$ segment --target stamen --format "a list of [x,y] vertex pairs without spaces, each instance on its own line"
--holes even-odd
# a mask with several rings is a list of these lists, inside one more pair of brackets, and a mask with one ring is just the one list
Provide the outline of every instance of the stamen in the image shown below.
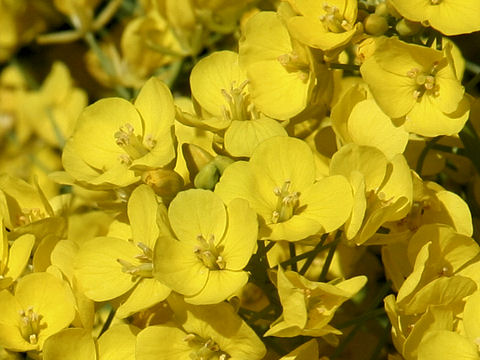
[[38,341],[38,334],[40,330],[40,324],[41,316],[36,313],[33,309],[33,307],[28,307],[27,310],[19,310],[20,320],[20,331],[23,338],[31,344],[35,345]]
[[230,93],[225,89],[221,89],[221,92],[225,99],[227,106],[223,105],[222,110],[223,115],[226,119],[233,120],[248,120],[251,118],[248,111],[249,105],[249,101],[248,94],[245,94],[244,91],[248,83],[248,80],[244,80],[237,88],[235,85],[235,81],[232,82],[230,86]]
[[[140,135],[135,135],[135,131],[132,125],[127,123],[119,128],[119,131],[115,132],[114,136],[116,144],[119,146],[128,154],[129,158],[134,160],[142,157],[146,155],[149,151],[147,147],[142,144],[142,139]],[[125,159],[121,157],[120,161],[125,161]],[[150,139],[150,143],[152,143],[154,139]]]
[[324,3],[322,7],[326,14],[319,15],[319,19],[322,23],[327,31],[337,33],[341,33],[353,29],[353,25],[346,20],[340,12],[339,7],[329,5],[328,3]]
[[197,235],[197,241],[199,241],[200,245],[195,246],[193,251],[197,257],[205,266],[211,270],[221,270],[225,269],[226,263],[216,247],[214,243],[216,238],[211,234],[208,241],[201,235]]
[[277,187],[273,190],[274,194],[278,197],[277,204],[275,209],[272,213],[272,217],[271,219],[273,223],[283,222],[289,219],[293,216],[294,210],[297,206],[300,194],[299,192],[290,192],[289,189],[291,181],[286,180],[281,188]]
[[135,281],[138,277],[149,278],[153,277],[153,264],[151,261],[147,262],[143,262],[139,265],[135,265],[125,260],[121,259],[117,259],[117,261],[122,267],[122,272],[127,274],[132,275],[132,280]]

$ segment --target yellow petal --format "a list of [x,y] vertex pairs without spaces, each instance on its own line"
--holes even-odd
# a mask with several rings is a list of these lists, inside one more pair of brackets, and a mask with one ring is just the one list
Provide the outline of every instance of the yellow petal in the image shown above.
[[90,299],[97,301],[103,301],[115,298],[123,294],[132,288],[138,280],[132,282],[132,275],[122,271],[122,266],[117,259],[133,262],[135,256],[140,253],[140,249],[128,241],[116,238],[108,237],[99,237],[84,243],[80,249],[75,262],[75,275],[81,288]]
[[227,299],[246,284],[248,280],[248,273],[243,271],[216,270],[212,271],[209,271],[208,279],[203,289],[196,295],[185,297],[185,301],[192,304],[199,305],[217,304],[226,299]]
[[45,342],[43,349],[43,358],[46,360],[76,360],[74,359],[95,360],[97,357],[96,350],[94,341],[89,331],[79,328],[73,328],[71,329],[66,329],[48,338]]
[[139,332],[141,330],[132,325],[124,324],[120,324],[111,326],[98,340],[98,355],[100,360],[135,360],[135,350],[136,336]]
[[154,246],[159,234],[159,230],[156,222],[157,216],[158,203],[155,194],[150,186],[146,185],[140,185],[131,193],[128,203],[128,217],[131,225],[132,235],[134,242],[141,242],[153,250]]
[[171,290],[156,279],[146,278],[142,279],[128,296],[128,298],[117,308],[116,316],[122,319],[132,315],[135,313],[148,308],[166,299],[169,294],[170,294]]
[[184,191],[179,193],[171,203],[168,211],[168,215],[171,226],[178,239],[185,242],[196,243],[198,236],[203,236],[207,241],[212,234],[216,243],[222,239],[226,226],[226,212],[225,207],[221,199],[211,191],[196,189]]

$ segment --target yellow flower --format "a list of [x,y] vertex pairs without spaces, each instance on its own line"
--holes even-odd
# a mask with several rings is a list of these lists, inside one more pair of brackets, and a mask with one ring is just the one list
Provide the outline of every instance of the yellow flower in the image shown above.
[[0,345],[9,350],[16,351],[40,350],[46,339],[69,325],[74,318],[75,311],[68,285],[63,281],[48,273],[34,273],[25,276],[19,281],[15,289],[15,296],[6,290],[0,291],[0,306],[2,310],[0,314]]
[[307,106],[315,80],[311,56],[308,49],[291,38],[286,27],[277,13],[271,12],[259,12],[250,18],[244,28],[244,32],[239,44],[239,57],[240,65],[246,69],[249,86],[249,91],[253,101],[258,109],[267,116],[281,120],[288,119],[300,113]]
[[224,138],[224,146],[227,152],[236,157],[250,156],[257,145],[264,140],[273,136],[287,136],[286,132],[280,123],[258,112],[248,90],[248,82],[246,72],[238,65],[238,54],[230,51],[221,51],[212,54],[200,60],[192,70],[190,78],[192,97],[197,101],[201,108],[201,117],[207,120],[192,124],[201,126],[205,123]]
[[300,335],[313,336],[324,336],[328,334],[341,334],[341,332],[328,324],[335,314],[336,310],[346,301],[355,295],[364,286],[367,281],[366,276],[358,276],[344,281],[328,283],[316,282],[310,281],[297,273],[292,271],[284,271],[280,266],[277,275],[277,284],[280,300],[282,304],[283,310],[281,317],[274,322],[271,327],[263,336],[292,337]]
[[265,347],[255,333],[236,313],[229,303],[222,303],[214,305],[196,306],[186,304],[177,297],[169,297],[169,302],[175,313],[178,324],[171,323],[164,325],[147,327],[138,334],[136,346],[136,360],[156,360],[160,358],[166,360],[215,359],[224,360],[228,359],[235,360],[258,360],[263,359],[266,352]]
[[331,113],[332,126],[342,145],[348,143],[354,143],[358,145],[371,146],[381,150],[390,161],[396,154],[403,153],[407,145],[410,136],[403,126],[395,126],[392,121],[378,106],[369,93],[359,84],[350,87],[332,108]]
[[165,226],[171,226],[173,233],[165,233],[157,243],[155,248],[154,265],[154,273],[155,277],[177,292],[185,295],[185,301],[194,304],[213,304],[223,301],[248,282],[248,274],[243,270],[254,251],[256,245],[258,226],[255,214],[244,199],[236,199],[228,203],[227,208],[216,194],[206,190],[194,189],[179,193],[170,205]]
[[329,51],[347,45],[356,33],[361,31],[361,24],[355,24],[358,10],[357,0],[334,0],[322,1],[300,0],[287,0],[291,5],[300,15],[290,18],[287,23],[292,35],[307,45],[325,51]]
[[22,113],[36,133],[50,145],[62,148],[65,140],[72,135],[75,124],[80,113],[87,105],[87,94],[82,90],[74,86],[68,69],[66,65],[60,62],[53,63],[52,69],[39,90],[27,92],[22,101]]
[[133,105],[122,98],[111,98],[103,99],[86,108],[79,117],[73,136],[67,142],[63,152],[62,159],[65,170],[79,183],[97,187],[110,188],[130,185],[140,180],[139,172],[164,167],[170,164],[175,158],[175,150],[172,132],[174,117],[174,108],[172,96],[167,86],[156,78],[152,78],[145,84]]
[[0,222],[1,229],[0,230],[0,290],[7,288],[21,275],[27,265],[35,240],[34,236],[31,234],[25,234],[19,237],[9,246],[8,241],[7,234],[5,230],[3,219]]
[[410,169],[403,155],[397,154],[389,162],[381,151],[373,147],[361,146],[352,143],[344,146],[333,155],[330,165],[330,175],[343,175],[349,179],[354,193],[354,203],[351,214],[345,226],[345,234],[348,239],[359,245],[369,240],[384,223],[401,219],[407,215],[412,204],[413,190]]
[[111,326],[97,341],[93,338],[90,331],[82,328],[71,328],[65,329],[50,337],[46,340],[43,349],[43,360],[73,360],[77,359],[88,360],[116,360],[120,359],[127,360],[135,360],[135,349],[136,335],[141,330],[132,325],[124,324]]
[[422,46],[405,43],[395,38],[378,41],[375,53],[364,62],[360,69],[362,76],[369,86],[378,105],[391,118],[403,118],[405,130],[424,136],[450,135],[458,133],[468,119],[469,111],[469,104],[464,95],[464,89],[456,75],[451,54],[451,46],[446,46],[443,52]]
[[411,0],[390,0],[390,2],[401,15],[410,20],[423,23],[432,27],[448,36],[474,32],[480,30],[480,18],[478,15],[480,12],[480,3],[476,0],[427,0],[423,1]]
[[453,330],[454,324],[454,307],[450,305],[446,305],[432,306],[428,307],[424,313],[412,314],[406,314],[399,306],[396,302],[394,295],[389,295],[384,299],[386,312],[392,325],[392,337],[393,343],[398,352],[402,355],[402,359],[409,360],[416,360],[420,344],[424,338],[427,338],[429,331],[442,330]]
[[80,287],[88,298],[97,301],[109,300],[126,294],[117,310],[117,316],[123,318],[136,312],[147,308],[165,299],[170,292],[169,288],[153,278],[153,250],[159,234],[156,218],[159,205],[152,189],[145,185],[141,185],[134,190],[128,202],[128,216],[131,226],[131,236],[133,240],[111,236],[107,237],[98,237],[83,243],[76,257],[75,264],[75,276]]
[[249,162],[238,161],[227,167],[214,191],[227,203],[236,198],[242,198],[247,200],[260,217],[260,230],[259,234],[262,239],[296,241],[301,240],[313,234],[329,232],[336,230],[346,221],[350,214],[352,203],[352,190],[345,177],[340,175],[330,176],[316,180],[316,173],[314,157],[308,145],[301,140],[289,137],[273,137],[261,143],[255,150],[251,157]]
[[430,331],[419,345],[418,356],[418,360],[429,360],[465,359],[476,360],[480,359],[480,327],[478,322],[480,305],[480,292],[476,291],[475,293],[468,297],[465,304],[463,316],[463,323],[464,333],[460,334],[456,332],[444,330]]

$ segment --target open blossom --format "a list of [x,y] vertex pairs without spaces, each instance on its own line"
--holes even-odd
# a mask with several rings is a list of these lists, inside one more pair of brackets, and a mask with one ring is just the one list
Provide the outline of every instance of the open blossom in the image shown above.
[[171,226],[173,233],[163,233],[156,245],[154,256],[154,276],[173,290],[185,296],[185,301],[194,304],[213,304],[223,301],[248,282],[248,273],[243,270],[253,253],[257,238],[258,226],[255,213],[249,206],[248,202],[242,199],[236,199],[228,202],[226,207],[220,197],[210,191],[197,189],[193,189],[180,193],[172,202],[168,211],[168,219],[162,220],[165,228]]
[[422,1],[414,0],[391,0],[391,3],[402,16],[412,21],[421,22],[434,28],[446,35],[456,35],[474,32],[480,30],[480,18],[478,15],[480,12],[480,2],[476,0],[426,0]]
[[452,135],[459,132],[469,117],[469,104],[464,95],[464,89],[457,77],[453,63],[450,46],[441,51],[417,45],[405,43],[395,38],[378,40],[375,52],[361,66],[361,74],[371,91],[380,108],[391,118],[403,119],[405,130],[424,136]]

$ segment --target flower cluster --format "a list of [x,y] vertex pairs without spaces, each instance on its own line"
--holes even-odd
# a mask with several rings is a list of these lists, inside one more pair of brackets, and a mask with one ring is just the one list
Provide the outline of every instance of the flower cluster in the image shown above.
[[0,0],[0,359],[251,360],[388,359],[397,360],[480,359],[480,217],[480,133],[479,66],[461,55],[468,48],[448,36],[480,32],[479,0],[321,0],[37,0]]

